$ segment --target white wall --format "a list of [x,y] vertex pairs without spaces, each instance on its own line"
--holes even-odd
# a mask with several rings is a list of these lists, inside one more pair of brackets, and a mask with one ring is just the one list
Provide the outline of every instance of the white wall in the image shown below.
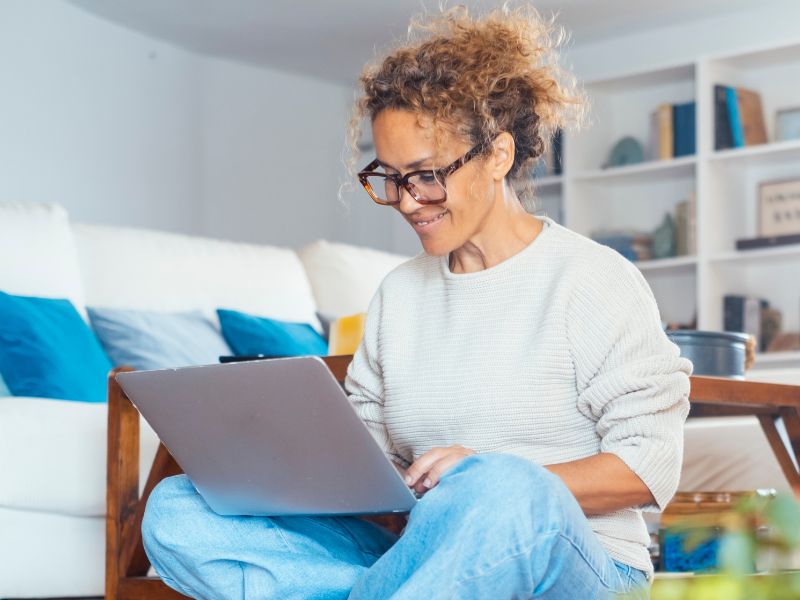
[[202,188],[204,231],[213,236],[297,247],[318,237],[387,248],[388,213],[372,207],[367,194],[347,194],[342,205],[337,196],[339,186],[346,174],[341,158],[352,94],[346,87],[265,69],[219,60],[204,60],[201,89],[203,133]]
[[371,205],[366,195],[351,194],[345,207],[336,198],[345,171],[341,160],[347,116],[353,95],[349,87],[199,56],[103,20],[60,0],[1,0],[0,5],[0,201],[59,202],[66,207],[73,221],[130,225],[296,247],[319,237],[390,248],[389,213]]
[[198,104],[198,60],[186,52],[104,22],[58,0],[3,0],[0,4],[0,199],[36,202],[53,201],[65,204],[73,220],[151,226],[180,231],[196,231],[200,221],[197,211],[199,153]]
[[653,69],[661,66],[691,62],[700,56],[734,53],[764,46],[796,43],[800,37],[800,3],[796,0],[787,0],[781,5],[770,4],[765,6],[754,1],[753,8],[673,26],[655,27],[633,32],[627,35],[589,44],[581,44],[579,39],[574,40],[574,46],[570,48],[566,59],[580,78],[603,78],[625,73]]

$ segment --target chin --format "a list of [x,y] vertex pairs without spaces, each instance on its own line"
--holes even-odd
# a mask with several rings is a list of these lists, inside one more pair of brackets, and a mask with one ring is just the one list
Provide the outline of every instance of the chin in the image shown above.
[[442,240],[433,240],[421,238],[420,239],[422,246],[426,253],[431,256],[442,256],[446,255],[454,249],[451,244],[449,244]]

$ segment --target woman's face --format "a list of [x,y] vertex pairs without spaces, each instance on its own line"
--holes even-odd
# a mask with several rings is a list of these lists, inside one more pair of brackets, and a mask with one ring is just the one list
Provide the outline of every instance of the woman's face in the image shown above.
[[[420,238],[424,250],[430,255],[444,255],[461,246],[480,230],[492,207],[495,182],[485,166],[485,161],[477,156],[448,176],[445,182],[447,197],[442,204],[421,205],[405,190],[401,188],[399,204],[393,206],[408,222]],[[440,132],[438,152],[435,146],[432,126],[422,119],[421,124],[416,113],[394,109],[384,109],[373,120],[372,128],[377,157],[387,173],[405,174],[410,171],[447,166],[468,152],[472,144],[448,132]]]

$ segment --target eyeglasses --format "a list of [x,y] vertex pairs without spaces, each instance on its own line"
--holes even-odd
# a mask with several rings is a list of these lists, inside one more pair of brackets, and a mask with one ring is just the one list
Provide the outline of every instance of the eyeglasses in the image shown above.
[[401,187],[405,189],[419,204],[439,204],[446,200],[445,178],[454,172],[480,153],[486,147],[487,143],[480,143],[449,165],[443,168],[412,171],[403,176],[376,171],[381,165],[377,158],[358,173],[358,179],[372,199],[377,203],[383,205],[395,205],[400,203]]

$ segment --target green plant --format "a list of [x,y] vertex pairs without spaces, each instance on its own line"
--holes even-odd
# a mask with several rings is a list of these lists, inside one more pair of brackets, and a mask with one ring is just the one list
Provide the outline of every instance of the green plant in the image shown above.
[[[720,568],[719,573],[678,578],[657,579],[651,590],[651,600],[800,600],[800,571],[787,570],[792,566],[797,567],[797,554],[800,550],[800,503],[790,494],[778,494],[774,496],[754,496],[746,498],[737,505],[736,509],[716,520],[723,530],[719,553]],[[715,532],[711,525],[699,526],[696,518],[688,519],[680,526],[691,532],[687,544],[700,543]],[[758,572],[753,573],[753,565],[757,565]],[[633,594],[627,598],[637,597]]]

